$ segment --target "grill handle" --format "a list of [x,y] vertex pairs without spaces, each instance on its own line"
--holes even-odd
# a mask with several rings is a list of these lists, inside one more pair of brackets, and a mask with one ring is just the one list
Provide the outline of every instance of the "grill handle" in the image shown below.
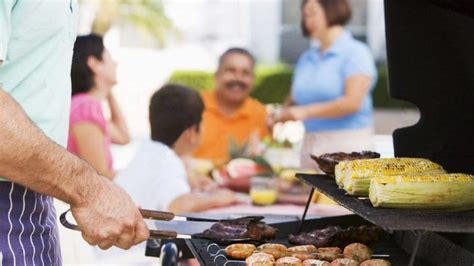
[[175,218],[175,214],[170,212],[154,211],[155,210],[140,209],[140,212],[144,219],[158,220],[165,221],[170,221],[174,219]]
[[168,231],[154,230],[150,230],[150,239],[174,239],[178,237],[178,233],[174,231]]

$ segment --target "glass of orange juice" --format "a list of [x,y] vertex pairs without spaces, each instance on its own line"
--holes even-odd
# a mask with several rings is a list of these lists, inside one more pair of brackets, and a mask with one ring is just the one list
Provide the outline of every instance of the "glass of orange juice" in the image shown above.
[[261,206],[271,205],[275,203],[277,199],[277,180],[273,177],[266,177],[256,176],[251,178],[250,196],[253,204]]

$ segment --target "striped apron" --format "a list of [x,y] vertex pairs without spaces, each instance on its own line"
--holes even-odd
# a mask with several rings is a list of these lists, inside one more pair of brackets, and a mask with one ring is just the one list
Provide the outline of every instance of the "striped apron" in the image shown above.
[[52,198],[29,190],[24,187],[14,183],[0,181],[0,265],[4,266],[37,265],[61,265],[61,256],[56,221],[56,216]]

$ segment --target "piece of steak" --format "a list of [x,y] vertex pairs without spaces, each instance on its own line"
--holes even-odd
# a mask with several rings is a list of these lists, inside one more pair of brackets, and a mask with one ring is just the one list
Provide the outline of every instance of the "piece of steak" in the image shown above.
[[208,239],[219,240],[248,239],[254,241],[266,241],[275,239],[278,230],[266,224],[262,221],[265,217],[255,216],[250,216],[248,217],[244,217],[232,220],[228,220],[215,223],[211,228],[204,231],[200,236]]
[[335,167],[339,162],[344,161],[363,159],[369,159],[380,158],[380,154],[376,152],[368,151],[363,151],[361,152],[357,152],[347,153],[341,152],[324,154],[320,156],[310,155],[313,160],[315,160],[321,170],[326,174],[334,176]]
[[294,245],[313,245],[317,247],[329,247],[334,246],[342,249],[350,243],[359,242],[367,245],[371,245],[385,238],[387,234],[380,227],[374,226],[367,226],[353,227],[353,226],[343,229],[338,226],[330,226],[323,229],[319,229],[295,235],[289,235],[289,242]]

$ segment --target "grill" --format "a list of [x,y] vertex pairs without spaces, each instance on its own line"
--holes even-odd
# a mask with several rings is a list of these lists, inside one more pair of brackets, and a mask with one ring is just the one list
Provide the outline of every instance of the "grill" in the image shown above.
[[[469,0],[385,0],[386,34],[390,92],[392,97],[413,103],[419,108],[421,116],[419,123],[411,127],[398,129],[393,133],[395,156],[400,157],[416,157],[429,159],[440,164],[448,171],[474,174],[474,92],[474,51],[474,4]],[[391,233],[390,239],[377,245],[374,249],[375,253],[391,255],[390,261],[395,265],[474,265],[474,212],[451,212],[379,209],[373,208],[367,200],[362,200],[348,196],[338,189],[334,181],[325,176],[298,175],[299,179],[328,196],[358,215],[305,220],[301,223],[304,231],[332,225],[346,226],[366,224],[371,222],[384,228]],[[203,240],[185,241],[193,254],[202,265],[234,265],[221,256],[215,261],[207,249],[211,242]],[[272,224],[281,230],[275,242],[286,244],[288,234],[296,232],[300,225],[299,221]],[[244,264],[238,261],[235,265]]]
[[[217,246],[221,249],[225,248],[225,245],[217,245],[210,241],[204,240],[186,240],[187,245],[201,265],[215,265],[219,266],[226,265],[245,265],[244,261],[236,261],[227,259],[222,251],[218,255],[211,256],[218,250]],[[338,225],[344,228],[349,226],[372,225],[371,223],[356,215],[348,215],[344,216],[340,216],[306,220],[304,224],[303,230],[317,229],[325,227],[329,225]],[[388,238],[390,239],[377,243],[373,248],[374,254],[385,254],[390,255],[390,260],[394,266],[406,266],[409,262],[409,254],[399,247],[393,237]],[[272,242],[290,246],[287,240],[288,235],[292,233],[296,233],[300,224],[299,220],[293,222],[289,222],[274,224],[271,225],[279,229],[279,233],[276,240]],[[421,266],[426,265],[427,264],[420,263]]]
[[387,230],[409,230],[413,231],[417,230],[441,232],[460,233],[474,233],[474,228],[473,224],[474,218],[474,211],[458,212],[449,212],[426,210],[392,209],[378,209],[373,207],[368,199],[360,199],[346,194],[344,190],[339,189],[333,178],[325,175],[317,175],[297,174],[298,179],[308,185],[317,189],[344,207],[350,210],[371,222]]

